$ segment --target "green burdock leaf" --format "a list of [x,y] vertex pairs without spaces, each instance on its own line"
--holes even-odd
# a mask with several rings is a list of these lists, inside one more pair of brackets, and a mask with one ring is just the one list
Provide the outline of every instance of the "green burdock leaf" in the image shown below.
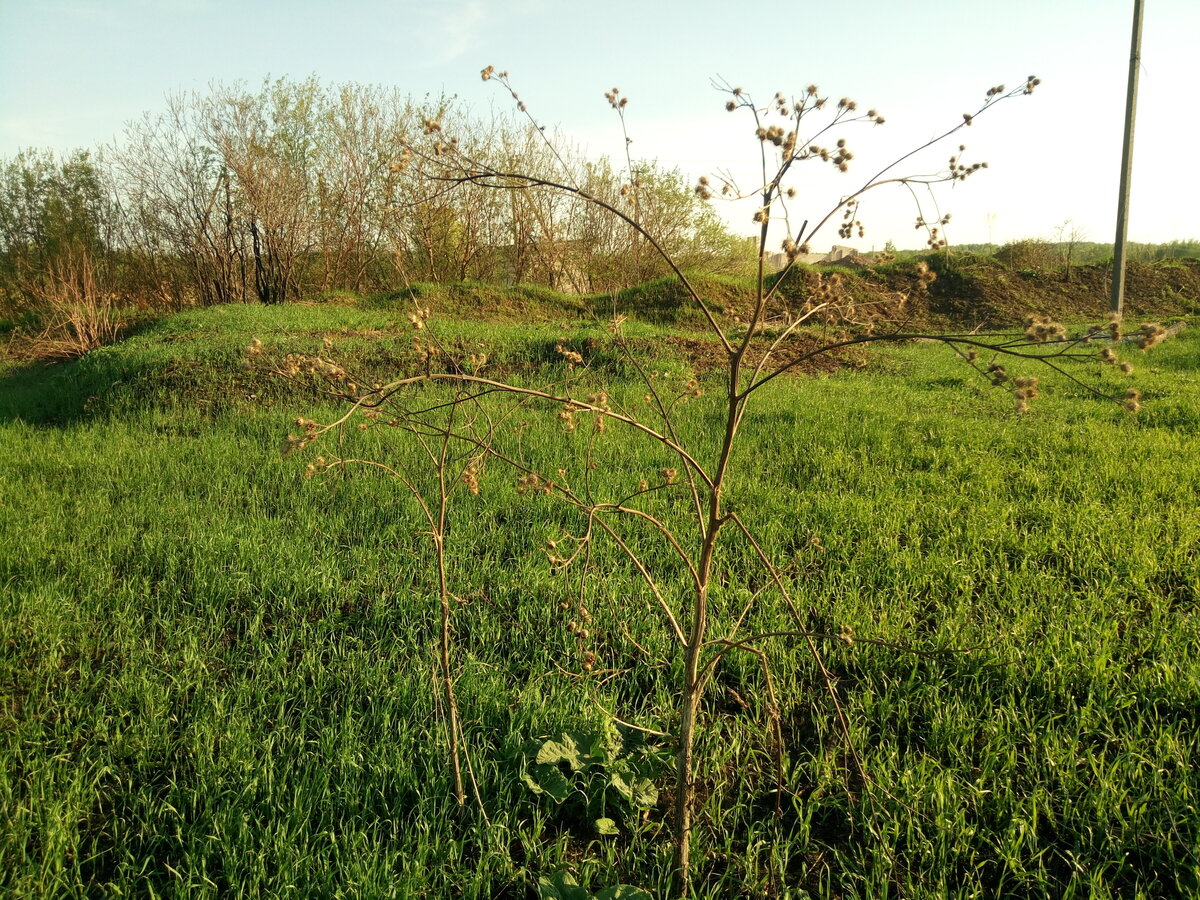
[[650,779],[628,776],[621,773],[613,772],[610,777],[611,784],[634,808],[648,808],[654,806],[658,799],[659,793],[657,788]]
[[537,754],[535,762],[539,764],[555,765],[562,762],[568,763],[572,770],[578,771],[584,764],[580,756],[580,748],[575,739],[569,734],[563,734],[561,741],[549,740],[542,745]]
[[658,802],[659,792],[652,780],[643,778],[634,779],[632,802],[636,808],[651,808]]
[[595,900],[653,900],[652,895],[640,888],[629,885],[618,885],[603,889],[595,894]]
[[549,877],[543,876],[539,878],[539,900],[594,900],[591,892],[579,886],[573,877],[568,872],[559,872]]
[[550,767],[541,778],[541,783],[547,794],[560,803],[566,800],[571,791],[571,784],[557,767]]
[[521,781],[535,794],[545,794],[561,804],[571,792],[571,783],[562,772],[555,766],[534,764],[521,773]]
[[528,770],[523,770],[520,775],[522,783],[531,791],[535,794],[543,794],[545,790],[533,778]]
[[618,772],[612,772],[610,776],[610,781],[613,787],[628,801],[632,803],[633,794],[633,790],[629,782],[624,775]]
[[532,789],[535,794],[546,794],[559,803],[563,802],[569,795],[571,791],[571,783],[562,772],[555,765],[541,765],[535,764],[530,770],[522,775],[523,781]]
[[603,817],[595,820],[596,829],[598,834],[604,836],[615,835],[619,834],[619,830],[614,819]]
[[544,876],[539,878],[539,900],[653,900],[652,895],[642,889],[629,885],[617,885],[605,888],[594,894],[585,888],[579,886],[573,877],[568,872],[558,872],[548,877]]

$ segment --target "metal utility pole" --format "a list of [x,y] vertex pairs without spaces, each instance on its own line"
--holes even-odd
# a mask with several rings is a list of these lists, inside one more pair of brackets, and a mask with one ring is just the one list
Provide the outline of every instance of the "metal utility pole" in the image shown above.
[[1131,175],[1134,127],[1140,60],[1143,0],[1134,0],[1134,11],[1129,69],[1123,147],[1116,234],[1114,249],[1110,310],[1118,314],[1122,313],[1125,272],[1128,205]]

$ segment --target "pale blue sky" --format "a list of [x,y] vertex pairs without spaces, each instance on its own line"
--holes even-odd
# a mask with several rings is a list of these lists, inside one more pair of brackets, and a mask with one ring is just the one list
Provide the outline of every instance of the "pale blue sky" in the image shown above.
[[[723,167],[741,174],[757,149],[746,120],[726,114],[709,80],[720,74],[766,102],[776,90],[799,92],[812,81],[833,97],[850,96],[888,117],[881,129],[844,129],[857,155],[851,175],[808,183],[809,216],[856,185],[871,163],[930,136],[974,107],[992,84],[1017,85],[1030,73],[1044,80],[1036,94],[998,107],[916,169],[930,171],[962,142],[990,168],[975,179],[940,194],[941,208],[954,214],[950,237],[958,243],[1053,236],[1068,217],[1092,240],[1112,240],[1133,0],[859,2],[823,5],[694,2],[612,2],[602,5],[542,0],[447,0],[443,4],[366,0],[0,0],[0,157],[24,147],[96,147],[119,137],[123,123],[162,106],[164,94],[242,79],[256,85],[267,75],[392,84],[415,96],[451,92],[481,110],[504,105],[505,95],[477,75],[487,63],[508,70],[534,113],[592,155],[621,153],[620,130],[602,95],[615,85],[630,97],[628,116],[635,152],[700,175]],[[1192,160],[1200,138],[1196,109],[1200,0],[1147,0],[1130,237],[1144,242],[1200,237],[1200,189]],[[920,245],[910,200],[898,191],[864,206],[865,250],[893,238],[900,247]],[[753,209],[719,207],[746,233]],[[835,232],[818,237],[818,247],[837,241]]]

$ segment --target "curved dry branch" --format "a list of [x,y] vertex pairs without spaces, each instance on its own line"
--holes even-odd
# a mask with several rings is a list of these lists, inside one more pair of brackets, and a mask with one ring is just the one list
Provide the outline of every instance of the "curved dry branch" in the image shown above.
[[[691,298],[702,312],[710,327],[720,340],[727,352],[732,352],[733,348],[724,331],[717,321],[713,312],[672,257],[651,233],[625,212],[591,193],[580,188],[536,176],[519,173],[502,172],[488,168],[480,167],[479,171],[466,170],[462,174],[433,176],[435,180],[445,181],[453,185],[473,184],[494,189],[524,190],[530,188],[543,187],[573,195],[604,210],[625,222],[646,240],[663,259],[683,285]],[[504,181],[516,182],[512,184],[498,183]]]
[[[624,540],[597,512],[597,508],[578,497],[569,488],[545,479],[541,479],[552,486],[552,490],[565,501],[588,514],[590,522],[598,524],[631,561],[653,594],[670,627],[672,634],[681,645],[685,643],[684,632],[652,574],[634,550]],[[428,430],[430,436],[447,437],[473,445],[482,452],[503,462],[517,471],[541,477],[535,470],[500,452],[491,444],[469,433],[451,431],[421,420],[408,420],[401,411],[397,417],[405,421],[407,428],[420,427]],[[389,471],[394,471],[384,463],[369,463]],[[681,557],[690,563],[684,551],[680,548]]]
[[[995,344],[971,335],[945,335],[914,333],[893,333],[880,335],[864,335],[850,339],[830,343],[790,360],[751,384],[740,393],[743,399],[776,378],[817,356],[845,348],[880,342],[905,342],[917,340],[942,343],[952,347],[959,345],[972,347],[1016,358],[1040,363],[1059,373],[1098,398],[1116,401],[1113,397],[1077,378],[1051,361],[1066,355],[1062,352],[1040,354],[1023,352],[1018,347],[1055,346],[1051,344],[1025,341],[1015,345],[1010,343]],[[1064,342],[1076,347],[1081,341],[1076,339]],[[1089,358],[1091,354],[1079,354],[1076,358]]]
[[907,160],[969,126],[973,120],[1000,102],[1032,92],[1031,84],[1037,79],[1030,79],[1024,86],[1005,93],[992,95],[974,114],[964,115],[964,121],[897,158],[877,172],[857,190],[843,199],[805,235],[801,235],[800,243],[808,242],[828,221],[836,212],[868,191],[878,186],[915,180],[919,183],[936,183],[949,180],[954,180],[955,176],[951,174],[928,181],[903,177],[881,180],[882,176]]
[[695,565],[690,556],[681,545],[673,533],[661,520],[641,510],[621,505],[605,504],[600,504],[594,507],[596,512],[611,511],[628,515],[644,520],[653,526],[667,541],[687,567],[693,579],[693,585],[698,591],[701,587],[700,576]]
[[606,408],[567,396],[560,396],[536,389],[520,387],[489,379],[463,373],[429,373],[394,381],[374,392],[380,399],[374,403],[360,405],[378,407],[397,392],[408,386],[428,382],[444,382],[478,384],[497,392],[525,396],[563,405],[568,405],[582,412],[591,412],[624,424],[645,434],[677,454],[701,479],[711,489],[715,482],[696,459],[674,440],[629,416],[614,412]]

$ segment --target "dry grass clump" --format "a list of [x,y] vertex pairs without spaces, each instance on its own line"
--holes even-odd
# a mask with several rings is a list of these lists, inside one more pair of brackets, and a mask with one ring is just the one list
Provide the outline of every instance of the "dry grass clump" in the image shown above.
[[119,298],[98,285],[94,266],[89,255],[81,251],[68,251],[62,258],[51,263],[44,279],[31,287],[38,320],[47,324],[35,335],[18,330],[11,338],[7,353],[15,359],[54,362],[78,358],[99,347],[117,341],[123,329],[123,322],[119,312]]

